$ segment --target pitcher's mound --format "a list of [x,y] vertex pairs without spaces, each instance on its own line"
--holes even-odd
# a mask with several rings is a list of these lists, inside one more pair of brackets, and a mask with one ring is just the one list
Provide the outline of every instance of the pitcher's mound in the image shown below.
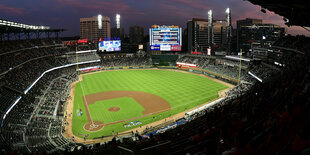
[[84,125],[84,129],[88,131],[95,132],[101,130],[104,126],[102,122],[96,121],[92,123],[90,123],[90,122]]
[[118,107],[112,107],[108,109],[110,112],[116,112],[120,110],[120,108]]

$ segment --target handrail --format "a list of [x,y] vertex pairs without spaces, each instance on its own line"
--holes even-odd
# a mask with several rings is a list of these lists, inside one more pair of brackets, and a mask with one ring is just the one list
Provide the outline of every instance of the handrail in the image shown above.
[[295,52],[299,54],[305,55],[306,54],[298,50],[290,48],[277,46],[271,46],[274,48],[282,49],[290,51]]
[[165,145],[171,143],[171,141],[167,141],[167,142],[162,143],[148,147],[141,149],[141,151],[143,151],[154,148],[160,146]]
[[133,154],[135,153],[131,150],[127,148],[120,146],[117,147],[123,150],[127,151]]

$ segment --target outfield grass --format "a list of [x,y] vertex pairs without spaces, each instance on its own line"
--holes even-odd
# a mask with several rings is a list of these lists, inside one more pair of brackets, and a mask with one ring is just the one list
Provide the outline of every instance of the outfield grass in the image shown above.
[[[83,103],[82,96],[90,94],[108,91],[120,91],[124,90],[139,91],[153,94],[159,96],[169,102],[172,108],[172,110],[155,115],[155,120],[152,116],[148,116],[138,119],[144,125],[176,114],[205,103],[218,97],[218,91],[228,88],[227,86],[198,75],[190,74],[168,70],[121,70],[117,71],[108,71],[91,74],[83,76],[83,80],[77,84],[75,89],[72,131],[75,135],[81,137],[78,133],[89,134],[89,138],[92,138],[111,135],[113,130],[114,133],[121,132],[131,129],[122,127],[126,122],[105,126],[102,130],[95,132],[88,132],[83,129],[83,125],[87,123],[87,119]],[[89,110],[93,119],[93,121],[110,122],[127,119],[142,115],[143,108],[132,98],[122,97],[124,98],[113,99],[96,102],[95,104],[89,105]],[[117,106],[121,108],[120,112],[109,112],[108,109],[112,106]],[[81,109],[85,112],[83,116],[77,116],[76,111],[77,109]],[[131,104],[122,104],[125,102]]]

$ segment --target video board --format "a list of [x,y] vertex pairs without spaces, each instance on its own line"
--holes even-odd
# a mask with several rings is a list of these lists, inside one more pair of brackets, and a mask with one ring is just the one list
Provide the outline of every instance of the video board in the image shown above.
[[98,46],[100,51],[104,52],[104,51],[108,52],[121,51],[121,40],[110,40],[108,41],[101,41],[99,42],[99,46]]
[[181,51],[182,49],[182,29],[177,26],[163,26],[153,25],[151,29],[150,27],[150,48],[151,50],[170,51]]

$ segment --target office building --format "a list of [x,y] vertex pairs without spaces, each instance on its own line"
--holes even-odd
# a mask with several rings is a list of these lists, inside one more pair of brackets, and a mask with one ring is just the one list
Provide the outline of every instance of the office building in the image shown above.
[[121,38],[119,39],[123,41],[125,37],[124,28],[111,28],[111,37],[113,38],[117,37],[115,38]]
[[129,37],[130,43],[142,43],[144,38],[144,28],[140,26],[130,26],[129,31]]
[[226,51],[227,45],[226,35],[227,31],[227,22],[224,20],[216,20],[214,21],[213,22],[213,36],[214,40],[213,45],[214,49],[219,49],[223,50],[224,48]]
[[109,38],[111,37],[110,18],[106,16],[97,15],[99,16],[95,16],[87,18],[80,18],[80,38],[82,39],[86,39],[94,41],[98,41],[101,38]]
[[227,49],[226,32],[227,34],[227,22],[224,20],[213,20],[212,28],[209,29],[209,26],[208,19],[204,19],[194,18],[193,19],[187,22],[188,45],[188,52],[194,51],[205,52],[206,52],[208,48],[212,48],[214,50],[220,50]]
[[285,33],[285,28],[281,27],[278,25],[266,23],[263,23],[262,19],[255,19],[245,18],[247,19],[237,21],[237,48],[239,52],[241,48],[243,50],[242,51],[247,53],[251,53],[252,47],[254,43],[256,47],[265,47],[270,45],[280,37],[284,35]]

